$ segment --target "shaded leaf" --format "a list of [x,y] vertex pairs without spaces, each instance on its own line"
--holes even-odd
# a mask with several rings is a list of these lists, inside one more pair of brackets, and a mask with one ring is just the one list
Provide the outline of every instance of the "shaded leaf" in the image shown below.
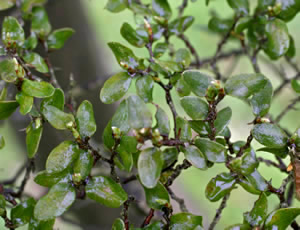
[[170,219],[170,230],[189,230],[193,229],[202,230],[202,216],[198,216],[188,213],[179,213],[172,215]]
[[300,93],[300,84],[296,79],[292,79],[291,81],[291,85],[293,89],[296,93]]
[[16,64],[14,60],[10,59],[6,59],[0,62],[0,74],[2,79],[7,82],[14,82],[18,77],[16,73],[15,67],[16,69]]
[[72,179],[71,174],[69,169],[64,170],[64,171],[56,173],[49,173],[45,170],[38,172],[34,179],[34,182],[42,186],[47,187],[51,187],[59,182],[59,181],[66,182],[66,183]]
[[50,83],[43,81],[39,82],[37,81],[33,81],[26,79],[25,78],[22,84],[22,91],[28,95],[33,97],[40,98],[44,98],[49,97],[53,95],[55,91],[55,89]]
[[198,97],[194,96],[187,96],[182,98],[181,99],[181,105],[187,114],[194,120],[203,120],[207,117],[208,111],[208,106],[207,102],[204,101]]
[[77,160],[74,163],[74,174],[83,180],[89,175],[92,169],[94,163],[94,159],[90,151],[81,151],[79,156]]
[[200,149],[202,153],[204,153],[207,159],[212,162],[217,163],[222,163],[226,161],[226,150],[224,146],[220,144],[204,138],[197,138],[195,142],[195,145]]
[[155,15],[169,19],[171,17],[172,13],[170,6],[167,0],[152,0],[152,7],[154,14]]
[[6,119],[12,115],[18,107],[19,105],[19,103],[15,101],[0,101],[0,120],[2,120]]
[[236,11],[237,13],[246,15],[249,14],[250,8],[248,0],[227,0],[228,3],[230,7]]
[[216,134],[219,134],[223,132],[228,125],[231,119],[232,115],[232,111],[230,107],[225,107],[225,108],[221,110],[217,113],[217,117],[214,123],[214,126],[216,130]]
[[184,16],[180,18],[178,18],[174,20],[169,24],[168,28],[171,34],[174,34],[179,35],[186,31],[193,23],[195,19],[193,16]]
[[107,5],[106,3],[105,9],[107,9],[109,11],[113,13],[118,13],[126,9],[127,7],[126,2],[128,1],[124,0],[108,0]]
[[144,187],[144,189],[146,198],[146,202],[149,207],[154,209],[158,209],[158,210],[170,203],[169,195],[168,192],[162,183],[158,182],[156,186],[153,188],[149,188],[151,189]]
[[141,97],[144,101],[146,103],[152,102],[153,98],[152,100],[153,89],[154,87],[154,82],[151,76],[147,75],[145,76],[139,77],[136,81],[136,87],[137,95]]
[[55,128],[61,130],[67,129],[70,126],[67,126],[71,123],[72,125],[75,121],[75,119],[73,115],[68,113],[66,113],[51,105],[45,105],[44,108],[43,114],[50,124]]
[[23,115],[25,115],[31,111],[33,104],[34,100],[33,97],[27,95],[23,92],[19,92],[19,94],[18,92],[16,96],[16,100],[20,105],[20,107],[19,112]]
[[268,201],[266,195],[263,193],[262,192],[259,198],[255,203],[251,211],[249,212],[244,213],[244,220],[253,227],[258,226],[260,226],[263,222],[264,221],[268,211]]
[[62,111],[64,110],[64,106],[65,102],[64,93],[61,89],[57,88],[56,88],[53,95],[50,97],[43,99],[40,106],[42,114],[44,111],[44,107],[49,105],[53,106]]
[[195,146],[191,145],[188,146],[183,148],[182,149],[182,150],[184,154],[186,159],[195,167],[203,170],[207,169],[206,161],[205,157],[201,151]]
[[130,129],[128,114],[128,102],[129,101],[125,100],[123,101],[122,101],[114,115],[113,115],[111,123],[111,127],[116,127],[120,129],[120,131],[124,133],[125,135]]
[[37,6],[32,9],[32,19],[31,30],[37,34],[38,34],[39,37],[43,39],[51,32],[51,25],[50,25],[47,13],[44,7],[38,6]]
[[162,136],[169,136],[170,130],[170,123],[169,118],[167,114],[162,108],[158,107],[157,106],[157,110],[155,116],[157,123],[156,127],[157,127],[159,131]]
[[88,101],[86,100],[82,102],[78,108],[76,115],[76,122],[78,130],[82,139],[85,139],[86,137],[90,137],[95,133],[97,128],[92,104]]
[[47,221],[39,221],[33,218],[31,218],[28,228],[28,230],[52,230],[54,226],[55,220],[56,219],[52,219]]
[[42,57],[38,54],[33,52],[27,52],[23,57],[26,63],[33,67],[39,72],[43,73],[47,73],[49,71],[46,63]]
[[27,153],[29,158],[33,158],[37,152],[39,147],[39,146],[43,131],[43,126],[41,125],[38,127],[36,127],[36,123],[35,122],[31,122],[27,128],[26,131],[26,139]]
[[256,158],[256,155],[254,150],[252,149],[247,149],[241,157],[236,158],[230,162],[230,164],[233,170],[240,173],[244,175],[248,175],[254,172],[257,167],[258,167],[259,163]]
[[131,25],[127,23],[123,23],[123,24],[120,31],[122,36],[132,45],[139,48],[144,47],[146,43],[144,39],[138,34],[137,33],[131,26]]
[[23,29],[22,27],[17,20],[17,19],[11,16],[7,16],[9,17],[5,17],[2,26],[2,41],[6,47],[16,46],[14,45],[22,46],[24,42],[25,38],[25,34]]
[[63,48],[63,47],[68,39],[76,32],[71,28],[62,28],[60,29],[55,30],[48,36],[47,40],[48,48],[51,50],[55,49],[59,49]]
[[208,76],[196,70],[186,70],[188,71],[184,71],[183,74],[182,74],[185,81],[189,86],[193,93],[194,93],[198,96],[205,96],[206,92],[206,91],[212,80],[211,77]]
[[29,223],[30,220],[33,214],[33,212],[36,202],[33,198],[30,198],[20,203],[11,210],[11,220],[14,225],[18,226],[22,226],[28,223]]
[[179,134],[180,139],[190,141],[190,140],[192,137],[192,131],[190,126],[189,125],[188,121],[178,116],[176,118],[176,123],[177,127],[176,132],[178,136]]
[[288,228],[288,227],[296,217],[300,215],[300,208],[281,208],[283,209],[278,209],[270,213],[266,219],[264,225],[264,229],[269,230],[277,229],[278,230],[284,230]]

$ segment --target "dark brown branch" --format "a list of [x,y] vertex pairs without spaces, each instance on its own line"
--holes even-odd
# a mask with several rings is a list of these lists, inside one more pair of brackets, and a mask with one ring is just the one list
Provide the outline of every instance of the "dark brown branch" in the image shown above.
[[154,212],[155,210],[151,208],[148,215],[147,216],[144,221],[142,225],[140,226],[143,228],[150,224],[151,221],[154,215]]
[[221,217],[222,211],[225,209],[226,205],[227,202],[230,196],[230,193],[226,195],[225,194],[224,198],[223,198],[219,208],[218,208],[215,216],[213,220],[208,229],[209,230],[213,230]]
[[134,201],[134,197],[130,196],[129,197],[127,201],[125,201],[125,202],[123,206],[124,206],[123,209],[122,214],[125,226],[125,230],[129,230],[130,228],[128,216],[128,214],[130,203],[132,203]]
[[175,179],[181,174],[182,170],[186,169],[190,167],[191,167],[191,163],[189,162],[185,159],[182,164],[177,165],[172,174],[173,175],[170,175],[166,183],[165,184],[166,188],[167,187],[171,186]]
[[267,159],[261,158],[263,157],[259,157],[256,159],[260,162],[263,162],[264,163],[268,166],[273,166],[277,168],[282,172],[283,172],[287,173],[286,168],[287,167],[282,167],[281,165],[276,163],[273,161]]
[[238,157],[242,156],[245,150],[249,148],[253,139],[253,138],[252,134],[250,134],[247,139],[247,141],[245,145],[240,148],[239,152],[238,152],[236,157]]
[[173,200],[174,200],[178,203],[179,207],[182,212],[189,212],[185,204],[185,203],[184,199],[181,198],[176,195],[171,188],[167,187],[166,187],[168,191],[168,192]]

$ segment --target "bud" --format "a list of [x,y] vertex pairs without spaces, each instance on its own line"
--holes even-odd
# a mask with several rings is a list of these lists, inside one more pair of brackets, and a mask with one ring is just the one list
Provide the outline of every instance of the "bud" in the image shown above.
[[113,126],[112,129],[113,137],[116,139],[120,139],[121,137],[121,132],[119,128]]
[[36,120],[35,118],[35,125],[36,129],[40,128],[42,124],[41,122],[41,118],[37,118]]
[[80,173],[74,173],[72,176],[72,180],[75,185],[79,185],[81,183],[82,177]]
[[267,118],[264,117],[260,119],[260,123],[270,123],[270,120]]
[[162,25],[166,25],[168,21],[168,20],[162,17],[158,16],[154,16],[154,20],[159,24]]

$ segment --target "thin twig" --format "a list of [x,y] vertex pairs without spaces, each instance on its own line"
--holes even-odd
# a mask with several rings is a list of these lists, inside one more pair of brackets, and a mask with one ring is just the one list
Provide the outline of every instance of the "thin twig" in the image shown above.
[[226,204],[230,196],[230,192],[229,194],[225,195],[221,203],[219,208],[218,208],[215,216],[213,220],[208,229],[209,230],[213,230],[221,217],[222,212],[226,206]]
[[299,102],[300,102],[300,96],[292,100],[292,102],[277,116],[275,120],[276,123],[279,123],[284,116],[291,110],[294,109],[295,105]]

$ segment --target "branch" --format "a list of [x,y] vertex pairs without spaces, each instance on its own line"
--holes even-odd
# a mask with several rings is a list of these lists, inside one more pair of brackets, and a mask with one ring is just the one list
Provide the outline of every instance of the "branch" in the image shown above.
[[221,217],[222,211],[225,209],[226,205],[227,202],[230,196],[230,192],[229,194],[225,195],[221,203],[219,208],[218,208],[215,216],[213,220],[208,229],[209,230],[213,230]]
[[276,123],[279,123],[282,118],[291,110],[294,109],[295,105],[299,102],[300,102],[300,96],[292,100],[292,102],[277,116],[275,120]]

